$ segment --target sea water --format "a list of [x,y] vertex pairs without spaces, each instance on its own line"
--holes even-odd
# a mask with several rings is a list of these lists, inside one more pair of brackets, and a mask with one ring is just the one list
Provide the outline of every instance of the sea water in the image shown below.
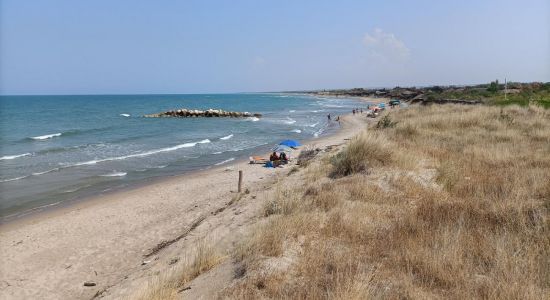
[[[49,206],[145,182],[150,179],[181,174],[194,170],[223,165],[244,157],[263,154],[282,139],[310,140],[329,133],[338,127],[337,122],[328,122],[327,114],[334,116],[350,112],[353,108],[362,106],[360,102],[350,99],[320,97],[308,95],[272,93],[244,94],[148,95],[22,96],[0,96],[0,103],[0,209],[0,218],[10,218]],[[210,108],[263,114],[262,118],[144,118],[143,115],[180,108],[199,109],[203,110]]]

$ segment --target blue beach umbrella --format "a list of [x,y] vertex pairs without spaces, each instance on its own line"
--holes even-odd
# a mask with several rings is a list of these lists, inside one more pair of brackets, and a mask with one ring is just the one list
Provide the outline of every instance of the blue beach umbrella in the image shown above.
[[281,142],[280,141],[279,145],[283,145],[294,148],[301,146],[301,145],[298,141],[294,140],[285,140]]

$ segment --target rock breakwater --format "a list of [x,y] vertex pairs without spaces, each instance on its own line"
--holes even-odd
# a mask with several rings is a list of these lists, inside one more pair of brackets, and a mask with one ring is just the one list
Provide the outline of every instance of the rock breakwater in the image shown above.
[[153,114],[148,114],[143,116],[146,117],[154,118],[165,117],[179,117],[183,118],[196,117],[229,117],[234,118],[261,117],[262,115],[258,113],[240,112],[230,111],[226,111],[219,109],[198,110],[186,109],[179,109],[177,110],[172,110],[164,112]]

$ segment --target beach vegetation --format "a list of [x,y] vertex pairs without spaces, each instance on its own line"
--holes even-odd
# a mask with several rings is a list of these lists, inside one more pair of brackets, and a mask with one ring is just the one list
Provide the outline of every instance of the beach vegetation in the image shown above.
[[[306,182],[298,187],[279,186],[275,196],[270,200],[263,218],[249,237],[243,240],[233,255],[239,275],[221,294],[229,298],[359,299],[372,298],[440,298],[545,299],[550,292],[550,154],[550,112],[538,106],[510,107],[445,105],[441,106],[414,107],[396,112],[393,116],[400,123],[383,131],[368,130],[350,141],[346,147],[327,161],[322,158],[313,160],[304,171]],[[415,164],[405,164],[406,160],[413,160]]]
[[203,238],[198,240],[195,247],[182,259],[173,260],[176,264],[169,270],[152,277],[144,288],[138,291],[131,299],[148,300],[165,300],[180,299],[180,293],[185,290],[188,283],[200,275],[208,271],[223,261],[226,258],[207,240]]

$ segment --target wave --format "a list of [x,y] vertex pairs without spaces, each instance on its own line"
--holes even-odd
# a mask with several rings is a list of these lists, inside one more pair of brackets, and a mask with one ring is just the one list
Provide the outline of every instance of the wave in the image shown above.
[[256,122],[261,120],[257,117],[251,117],[247,118],[244,120],[249,121]]
[[297,111],[295,110],[289,110],[289,113],[293,113]]
[[219,155],[217,154],[221,154],[224,152],[220,151],[218,151],[211,154]]
[[291,125],[292,124],[296,123],[296,120],[292,119],[287,117],[287,120],[283,121],[283,123]]
[[113,173],[101,175],[99,176],[104,177],[122,177],[127,175],[127,173],[125,172],[115,172]]
[[53,168],[55,169],[46,170],[48,171],[38,172],[32,173],[32,175],[37,176],[38,176],[52,172],[58,171],[61,169],[57,168]]
[[342,108],[347,107],[342,105],[328,104],[318,104],[321,106],[331,108]]
[[317,131],[313,134],[315,138],[319,137],[319,135],[320,135],[325,131],[328,126],[328,122],[326,125],[322,127]]
[[130,114],[123,113],[121,114],[119,115],[125,117],[130,117]]
[[0,160],[10,160],[18,158],[27,156],[31,156],[33,154],[29,153],[22,153],[24,154],[12,155],[4,156],[0,157]]
[[7,182],[15,181],[29,177],[31,175],[27,175],[25,176],[24,176],[13,178],[0,180],[0,183]]
[[114,157],[102,159],[76,163],[71,165],[65,166],[68,167],[75,166],[90,165],[94,165],[101,162],[123,160],[130,158],[143,157],[152,155],[160,153],[169,152],[184,148],[188,148],[196,146],[198,144],[203,144],[212,142],[208,138],[200,141],[196,142],[182,144],[171,147],[154,150],[144,152],[140,153],[123,156],[118,157]]
[[291,130],[291,132],[299,133],[303,132],[299,129],[295,129]]
[[221,165],[231,161],[235,160],[235,158],[230,158],[228,159],[215,164],[216,165]]
[[14,217],[21,217],[29,214],[33,212],[34,211],[38,211],[48,207],[57,205],[63,202],[61,201],[57,201],[59,202],[56,202],[40,206],[36,207],[30,209],[4,216],[2,218],[6,219]]
[[220,138],[220,140],[227,140],[233,137],[235,135],[231,134],[230,135]]
[[32,137],[26,137],[15,142],[17,143],[22,143],[50,139],[54,137],[64,136],[70,136],[90,133],[101,132],[115,128],[115,126],[108,126],[106,127],[97,128],[81,129],[73,129],[61,132],[50,134]]
[[62,133],[53,133],[55,134],[50,134],[39,136],[34,137],[30,137],[31,139],[36,140],[43,140],[50,139],[54,137],[58,137],[62,135]]
[[313,128],[315,127],[320,123],[319,122],[312,124],[306,126]]

